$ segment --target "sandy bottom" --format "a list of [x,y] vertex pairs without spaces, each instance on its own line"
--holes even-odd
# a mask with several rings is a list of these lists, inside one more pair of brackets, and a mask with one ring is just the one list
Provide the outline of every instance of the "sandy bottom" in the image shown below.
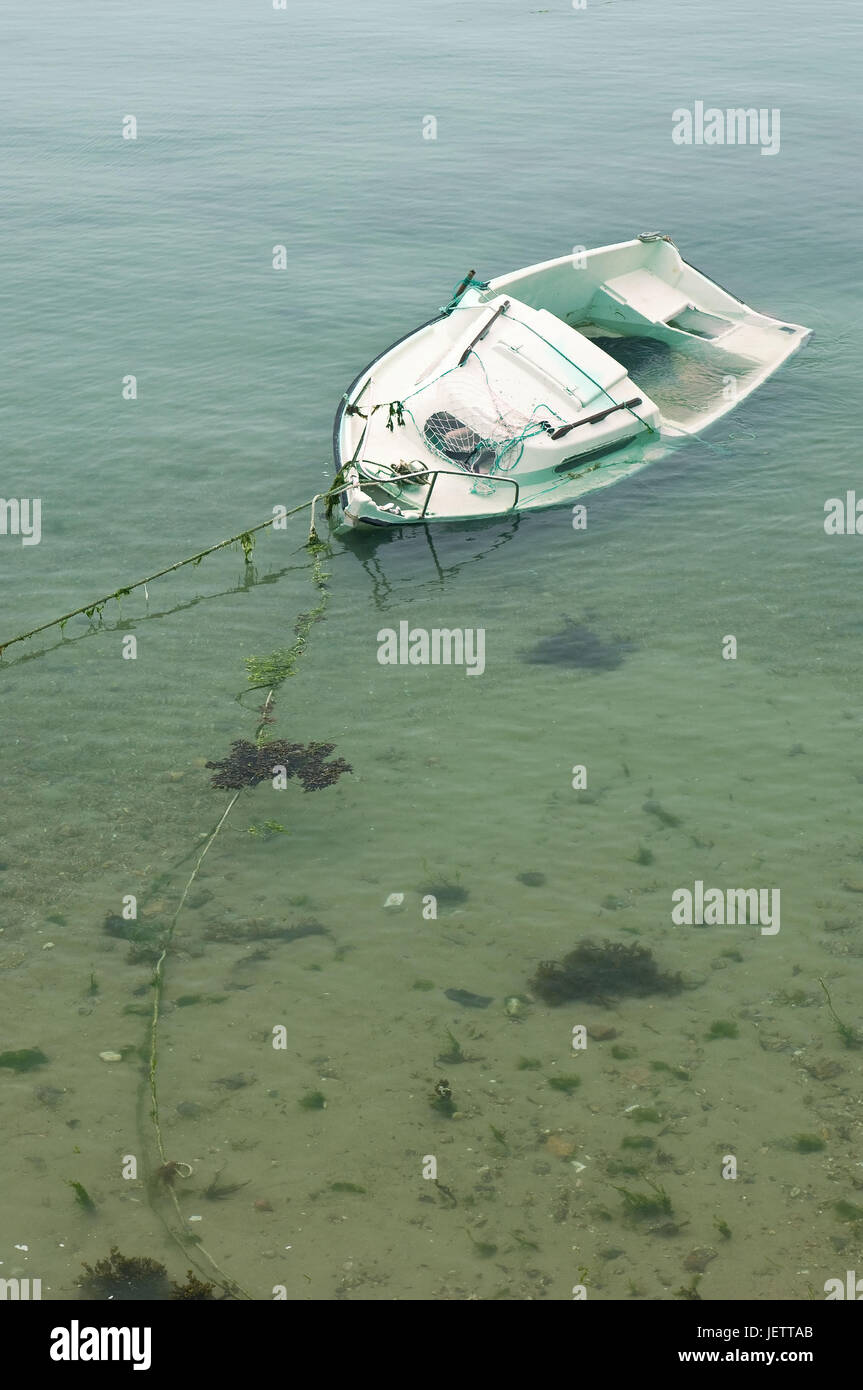
[[[121,628],[80,635],[6,674],[19,697],[7,791],[30,790],[4,841],[0,968],[15,1010],[5,1010],[3,1048],[41,1048],[48,1061],[31,1072],[0,1071],[8,1174],[0,1195],[3,1277],[41,1277],[44,1298],[74,1298],[82,1265],[119,1249],[160,1259],[180,1279],[189,1263],[158,1214],[249,1295],[266,1300],[282,1285],[290,1299],[569,1299],[578,1283],[599,1299],[684,1297],[694,1286],[704,1299],[804,1299],[860,1260],[862,1052],[843,1046],[819,980],[827,982],[837,1014],[856,1028],[863,968],[863,859],[855,746],[861,723],[852,674],[825,659],[828,638],[776,626],[769,601],[746,612],[745,661],[723,662],[720,638],[735,627],[733,597],[717,626],[710,566],[692,570],[673,623],[656,620],[667,595],[644,592],[620,604],[608,576],[632,539],[624,523],[596,571],[582,558],[577,601],[535,583],[513,603],[495,559],[449,567],[443,595],[432,566],[409,554],[415,577],[381,559],[336,554],[328,619],[314,630],[301,672],[279,692],[273,737],[330,739],[355,771],[320,793],[265,785],[243,791],[203,861],[175,927],[158,1036],[157,1088],[166,1157],[194,1170],[173,1185],[185,1223],[149,1182],[157,1163],[146,1073],[152,967],[102,925],[134,893],[141,927],[165,927],[229,794],[211,789],[204,763],[255,730],[257,695],[238,706],[243,656],[289,642],[295,614],[312,606],[307,572],[258,590],[252,631],[247,595],[219,599],[209,621],[141,621],[136,669],[118,657]],[[683,973],[682,993],[545,1005],[529,985],[540,960],[558,960],[585,938],[650,946],[662,970]],[[378,666],[376,632],[406,616],[414,625],[484,625],[487,672]],[[673,926],[671,893],[700,879],[710,886],[780,889],[782,928]],[[526,662],[534,642],[558,631],[572,614],[623,653],[611,670]],[[573,564],[564,519],[551,537],[550,569]],[[82,1212],[69,1182],[82,1182],[98,1210]],[[492,999],[480,1009],[447,998],[446,989]],[[451,1115],[434,1106],[442,1079],[452,1091]],[[630,1193],[655,1198],[657,1207],[633,1215]],[[571,1048],[577,1025],[594,1032],[584,1051]],[[587,766],[587,789],[572,789],[574,765]],[[710,1037],[715,1022],[733,1023],[732,1036]],[[437,895],[437,918],[423,915],[426,894]],[[249,834],[272,820],[290,833]]]

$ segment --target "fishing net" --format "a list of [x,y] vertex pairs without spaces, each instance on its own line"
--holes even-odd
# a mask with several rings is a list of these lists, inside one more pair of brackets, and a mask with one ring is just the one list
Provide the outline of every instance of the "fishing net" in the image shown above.
[[423,408],[426,413],[422,431],[428,447],[442,459],[477,472],[510,471],[520,459],[525,439],[551,427],[551,422],[538,418],[538,413],[554,414],[538,400],[528,413],[511,403],[510,394],[513,379],[473,353],[464,366],[448,372],[423,393]]

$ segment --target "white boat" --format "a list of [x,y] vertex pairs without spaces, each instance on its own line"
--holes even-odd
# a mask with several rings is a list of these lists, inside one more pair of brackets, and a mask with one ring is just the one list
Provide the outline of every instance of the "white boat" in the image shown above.
[[810,329],[760,314],[683,260],[672,240],[661,232],[614,245],[581,251],[481,283],[471,271],[439,314],[381,353],[355,380],[340,402],[334,429],[339,528],[399,526],[444,521],[466,521],[570,503],[641,468],[725,415],[811,338]]

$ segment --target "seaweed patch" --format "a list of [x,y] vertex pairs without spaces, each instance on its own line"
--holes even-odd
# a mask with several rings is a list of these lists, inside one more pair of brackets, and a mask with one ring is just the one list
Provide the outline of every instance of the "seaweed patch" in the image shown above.
[[541,962],[531,983],[532,988],[547,1003],[554,1005],[576,999],[602,1002],[622,996],[641,997],[652,994],[675,994],[684,988],[681,975],[662,972],[648,948],[637,944],[628,945],[610,942],[597,942],[587,939],[560,961]]
[[223,760],[206,762],[206,767],[216,770],[210,784],[215,788],[233,790],[254,786],[274,777],[276,768],[283,769],[287,779],[297,776],[305,791],[318,790],[334,784],[342,774],[351,772],[352,768],[344,759],[338,758],[328,763],[324,760],[334,751],[334,745],[314,742],[304,745],[279,740],[260,745],[256,745],[246,740],[236,740],[231,746],[229,754]]
[[544,664],[607,671],[620,667],[626,654],[637,649],[631,641],[616,637],[606,641],[585,624],[565,618],[563,627],[559,632],[542,638],[522,657],[528,664]]

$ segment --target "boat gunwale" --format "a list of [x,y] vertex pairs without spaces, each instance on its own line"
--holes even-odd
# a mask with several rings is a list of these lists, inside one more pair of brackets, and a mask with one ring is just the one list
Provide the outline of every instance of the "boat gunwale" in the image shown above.
[[351,402],[351,396],[355,389],[363,379],[370,376],[373,368],[391,352],[416,334],[448,317],[449,309],[439,311],[436,315],[405,333],[376,355],[357,375],[343,394],[338,406],[333,426],[333,448],[336,465],[336,476],[342,471],[343,463],[340,436],[344,414]]

